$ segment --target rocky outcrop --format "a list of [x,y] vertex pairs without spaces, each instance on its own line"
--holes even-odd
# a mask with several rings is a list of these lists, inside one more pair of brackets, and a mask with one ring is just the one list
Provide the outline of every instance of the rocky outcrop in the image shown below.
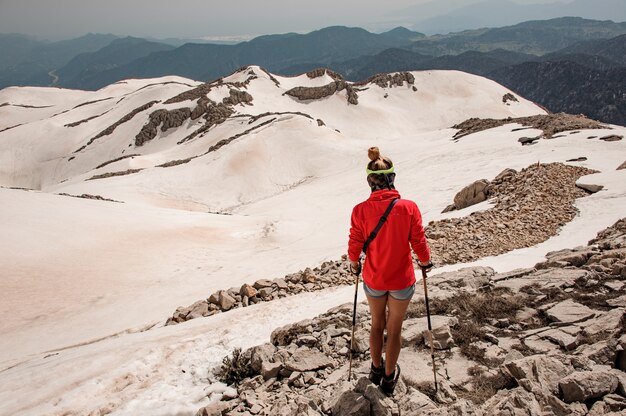
[[582,115],[574,115],[563,113],[514,118],[510,117],[505,119],[488,119],[472,118],[451,127],[459,130],[452,138],[457,139],[471,134],[508,124],[518,124],[543,131],[543,138],[549,139],[559,132],[586,129],[602,129],[608,127],[594,120],[591,120]]
[[127,169],[129,170],[113,172],[108,172],[103,174],[95,175],[87,179],[88,180],[94,180],[108,178],[110,177],[123,176],[136,173],[144,169]]
[[69,128],[78,126],[79,125],[100,117],[106,114],[112,110],[108,110],[104,112],[103,113],[86,118],[75,122],[69,123],[64,125],[64,127],[69,127]]
[[104,130],[99,133],[91,139],[83,146],[73,152],[77,153],[84,149],[90,145],[96,140],[102,137],[112,134],[116,128],[125,123],[131,120],[137,114],[148,109],[159,101],[152,101],[135,109],[123,117],[117,122],[108,127]]
[[[393,401],[367,380],[370,362],[367,339],[370,322],[368,307],[358,304],[356,318],[356,346],[353,361],[353,380],[347,381],[352,304],[345,304],[315,318],[284,326],[273,331],[269,342],[239,354],[241,366],[251,369],[253,373],[235,382],[236,395],[215,395],[221,414],[230,415],[258,414],[263,415],[337,415],[352,414],[375,415],[421,414],[430,415],[598,415],[626,410],[626,375],[619,369],[616,354],[626,348],[626,327],[621,323],[626,308],[609,306],[607,301],[621,296],[617,289],[608,297],[605,289],[622,282],[623,251],[626,247],[626,222],[626,218],[598,235],[588,246],[559,252],[547,259],[545,268],[533,268],[498,274],[488,268],[473,268],[431,276],[429,282],[434,327],[451,333],[457,346],[436,354],[439,393],[434,393],[430,353],[424,332],[403,346],[400,356],[402,373]],[[403,335],[408,335],[414,327],[425,328],[424,303],[415,297],[410,304]],[[274,281],[261,280],[240,288],[239,294],[253,294],[274,286]],[[569,349],[559,343],[559,332],[577,337],[579,346]],[[202,408],[198,414],[210,414],[211,408]],[[604,260],[601,270],[593,268]]]
[[358,86],[365,86],[369,84],[373,84],[377,85],[382,88],[391,88],[395,86],[399,87],[403,86],[405,82],[409,85],[413,85],[415,81],[415,77],[409,72],[397,72],[399,73],[387,74],[377,74],[363,81],[358,82],[353,85]]
[[623,139],[623,136],[615,135],[605,135],[607,136],[600,137],[600,140],[606,141],[608,142],[619,141]]
[[235,88],[247,88],[247,87],[251,81],[258,78],[252,69],[245,67],[234,72],[240,72],[247,71],[247,77],[245,81],[241,82],[224,82],[223,78],[219,78],[213,81],[206,83],[177,95],[165,101],[164,104],[171,104],[189,101],[197,100],[208,95],[212,90],[214,88],[222,86],[229,86]]
[[559,228],[571,220],[577,214],[573,204],[575,199],[588,194],[575,186],[579,177],[595,172],[585,168],[557,163],[532,165],[519,172],[508,169],[499,174],[492,182],[485,186],[486,181],[469,187],[460,194],[454,205],[461,202],[463,193],[474,197],[474,191],[480,189],[483,195],[493,199],[495,206],[485,211],[475,212],[466,217],[446,219],[431,223],[425,229],[435,264],[446,264],[471,261],[486,256],[496,255],[518,248],[527,247],[543,242],[555,234]]
[[233,109],[223,103],[216,103],[208,99],[204,100],[201,98],[198,102],[197,106],[192,113],[192,120],[194,116],[197,118],[203,115],[206,121],[204,125],[178,142],[177,144],[181,144],[193,139],[200,135],[200,137],[213,126],[223,123],[227,119],[234,113]]
[[338,81],[343,80],[343,77],[338,73],[329,69],[325,68],[317,68],[306,73],[307,77],[313,79],[324,76],[324,75],[328,74],[333,80]]
[[97,166],[95,169],[98,169],[127,158],[131,158],[137,156],[141,156],[138,154],[128,154],[130,155],[126,155],[116,158],[113,159],[103,163]]
[[142,128],[135,138],[135,146],[139,147],[150,141],[156,137],[158,127],[161,126],[161,131],[164,132],[171,128],[175,128],[181,126],[187,119],[191,118],[192,112],[190,108],[185,107],[173,110],[160,109],[150,114],[148,122]]
[[502,102],[506,104],[507,103],[510,101],[513,102],[519,102],[519,101],[514,95],[510,93],[507,93],[503,96],[502,101]]
[[619,166],[618,166],[616,170],[621,170],[626,169],[626,161],[625,161]]
[[236,90],[231,88],[229,91],[229,97],[223,98],[222,103],[228,106],[234,106],[240,104],[248,104],[252,102],[253,98],[248,92],[244,91]]
[[342,80],[338,80],[320,87],[295,87],[285,92],[284,94],[296,98],[301,101],[310,100],[319,100],[333,95],[337,92],[343,91],[345,88],[347,95],[348,104],[358,105],[358,96],[352,85]]
[[65,193],[60,193],[56,195],[66,196],[84,199],[98,200],[101,201],[114,202],[121,203],[121,201],[119,201],[103,197],[99,195],[84,194],[78,195],[73,195]]

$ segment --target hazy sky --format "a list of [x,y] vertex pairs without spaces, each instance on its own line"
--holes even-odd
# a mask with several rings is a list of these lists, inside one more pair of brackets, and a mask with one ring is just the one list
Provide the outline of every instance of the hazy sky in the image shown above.
[[[409,25],[411,21],[415,21],[418,13],[420,18],[428,18],[481,0],[323,0],[309,1],[287,0],[232,0],[228,1],[192,0],[0,0],[0,33],[22,33],[45,38],[66,38],[82,35],[88,32],[163,38],[168,37],[226,37],[290,32],[305,32],[331,25],[360,26],[372,31],[387,30],[399,24]],[[557,2],[567,0],[514,0],[520,4]]]

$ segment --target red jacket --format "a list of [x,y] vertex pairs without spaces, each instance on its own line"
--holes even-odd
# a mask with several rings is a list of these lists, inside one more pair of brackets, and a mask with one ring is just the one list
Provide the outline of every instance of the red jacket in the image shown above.
[[[393,208],[386,222],[382,227],[376,237],[369,245],[365,262],[363,268],[363,280],[371,288],[377,290],[400,290],[409,287],[416,282],[411,253],[411,247],[421,261],[425,262],[430,259],[430,252],[427,244],[423,227],[421,214],[417,206],[413,201],[400,199]],[[371,193],[370,197],[365,201],[355,206],[352,212],[348,251],[349,260],[358,261],[361,252],[366,239],[376,226],[392,200],[400,197],[397,190],[380,190]]]

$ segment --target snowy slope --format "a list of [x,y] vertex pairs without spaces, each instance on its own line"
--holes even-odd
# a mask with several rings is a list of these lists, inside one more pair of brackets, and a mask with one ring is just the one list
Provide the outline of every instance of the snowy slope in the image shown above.
[[[626,128],[584,131],[522,147],[517,138],[538,134],[511,124],[452,141],[454,124],[472,117],[506,118],[545,113],[527,100],[504,103],[501,97],[510,91],[491,81],[456,71],[414,72],[416,92],[410,85],[382,88],[374,84],[359,87],[359,105],[348,104],[345,90],[319,100],[299,101],[283,93],[294,87],[319,87],[334,81],[329,77],[273,77],[254,66],[227,77],[207,94],[218,103],[233,89],[251,94],[252,103],[234,105],[235,114],[192,140],[176,144],[203,125],[204,119],[188,120],[138,147],[134,139],[154,111],[194,108],[197,99],[165,104],[167,100],[202,84],[177,77],[119,82],[94,93],[40,88],[12,88],[0,91],[0,101],[46,108],[0,107],[3,126],[23,125],[0,132],[0,186],[33,188],[31,191],[0,188],[0,217],[4,237],[0,241],[0,291],[5,294],[0,309],[0,384],[14,388],[0,390],[0,414],[52,414],[66,410],[81,414],[110,405],[121,414],[139,414],[158,410],[157,414],[191,413],[201,406],[207,369],[235,346],[247,346],[266,341],[273,327],[314,315],[351,299],[350,289],[330,290],[318,295],[304,295],[171,327],[161,327],[164,320],[178,305],[187,305],[215,291],[263,278],[273,278],[341,256],[345,251],[351,207],[369,194],[364,174],[366,149],[375,144],[394,161],[398,173],[396,184],[403,197],[417,201],[427,221],[469,213],[440,214],[459,189],[477,179],[492,178],[505,168],[520,169],[537,162],[560,162],[583,155],[589,159],[579,164],[602,172],[584,179],[605,186],[605,190],[576,202],[581,214],[555,237],[538,246],[478,261],[504,271],[532,264],[549,251],[584,243],[626,212],[626,170],[615,170],[626,158],[626,141],[606,142],[586,137],[626,133]],[[88,144],[96,135],[137,108],[158,101],[107,135]],[[57,193],[97,195],[123,203],[72,198]],[[197,377],[170,374],[183,365],[197,366]],[[94,175],[142,168],[134,174],[91,180]],[[239,133],[243,135],[215,151],[205,153],[212,146]],[[158,168],[159,164],[192,157],[188,163]],[[58,375],[55,385],[38,373]],[[136,154],[100,167],[105,162]],[[44,359],[54,349],[60,353]],[[136,332],[156,324],[158,328]],[[33,395],[32,385],[41,386]]]

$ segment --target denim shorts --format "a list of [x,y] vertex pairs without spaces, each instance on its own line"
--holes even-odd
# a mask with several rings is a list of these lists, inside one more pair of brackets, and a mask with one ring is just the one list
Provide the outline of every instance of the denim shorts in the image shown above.
[[371,289],[371,288],[367,286],[365,282],[363,282],[363,288],[366,295],[370,297],[376,298],[380,298],[388,294],[392,297],[397,300],[407,300],[411,299],[415,292],[415,283],[407,288],[399,290],[394,290],[388,291]]

